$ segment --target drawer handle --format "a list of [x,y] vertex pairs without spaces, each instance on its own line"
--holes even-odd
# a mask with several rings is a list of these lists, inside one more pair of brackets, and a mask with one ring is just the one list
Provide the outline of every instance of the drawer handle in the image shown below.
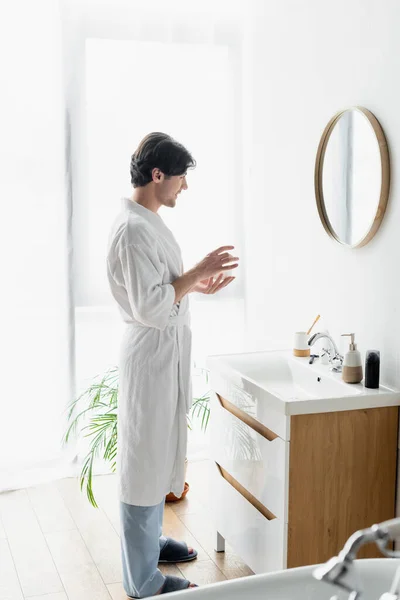
[[223,398],[218,394],[216,394],[218,400],[221,406],[236,417],[269,441],[272,441],[279,436],[258,421],[234,405],[230,402]]
[[228,483],[260,512],[266,519],[270,521],[278,518],[270,511],[245,488],[234,478],[222,467],[217,463],[215,463],[221,475]]

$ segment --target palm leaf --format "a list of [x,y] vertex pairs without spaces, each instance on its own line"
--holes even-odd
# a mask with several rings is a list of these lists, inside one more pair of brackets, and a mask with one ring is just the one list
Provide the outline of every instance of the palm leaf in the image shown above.
[[210,409],[209,405],[210,399],[210,392],[207,392],[202,396],[198,398],[194,398],[191,411],[193,417],[201,418],[201,430],[206,431],[208,425],[210,413]]

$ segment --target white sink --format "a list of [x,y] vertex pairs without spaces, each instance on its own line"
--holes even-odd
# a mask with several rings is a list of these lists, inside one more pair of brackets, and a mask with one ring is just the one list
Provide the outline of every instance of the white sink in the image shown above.
[[[335,595],[341,600],[347,600],[348,594],[329,584],[315,580],[311,575],[316,566],[308,566],[274,573],[257,575],[209,585],[195,589],[179,592],[179,599],[186,595],[193,600],[328,600]],[[354,561],[361,587],[365,591],[361,596],[361,600],[378,600],[383,593],[389,591],[396,570],[400,565],[400,560],[384,558],[380,559],[367,559]],[[175,593],[168,596],[177,597]]]
[[382,385],[378,390],[366,389],[363,384],[347,384],[342,381],[341,374],[332,372],[328,366],[322,365],[317,361],[310,366],[308,358],[297,358],[289,351],[272,351],[212,356],[207,359],[207,366],[210,371],[220,375],[239,388],[254,394],[256,392],[258,398],[270,402],[274,408],[288,415],[344,410],[352,408],[368,408],[400,404],[400,393],[396,390]]

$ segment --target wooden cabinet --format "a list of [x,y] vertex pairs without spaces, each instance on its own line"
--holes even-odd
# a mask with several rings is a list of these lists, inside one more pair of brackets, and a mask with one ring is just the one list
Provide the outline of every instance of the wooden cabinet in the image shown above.
[[[214,391],[211,401],[211,456],[213,463],[213,510],[220,548],[222,535],[253,571],[258,573],[324,562],[339,552],[350,535],[356,531],[395,516],[398,416],[398,406],[297,415],[292,416],[266,410],[254,399],[231,386],[223,386],[218,378],[210,376]],[[373,544],[360,550],[360,557],[381,556]]]

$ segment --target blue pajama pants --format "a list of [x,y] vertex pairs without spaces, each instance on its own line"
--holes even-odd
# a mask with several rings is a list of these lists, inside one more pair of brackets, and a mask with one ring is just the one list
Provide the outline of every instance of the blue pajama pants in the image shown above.
[[123,574],[123,586],[127,595],[136,598],[143,598],[155,595],[166,579],[158,568],[158,562],[161,549],[166,542],[166,538],[162,536],[162,527],[165,498],[160,504],[148,507],[130,505],[120,501],[120,519],[121,525],[120,532]]

